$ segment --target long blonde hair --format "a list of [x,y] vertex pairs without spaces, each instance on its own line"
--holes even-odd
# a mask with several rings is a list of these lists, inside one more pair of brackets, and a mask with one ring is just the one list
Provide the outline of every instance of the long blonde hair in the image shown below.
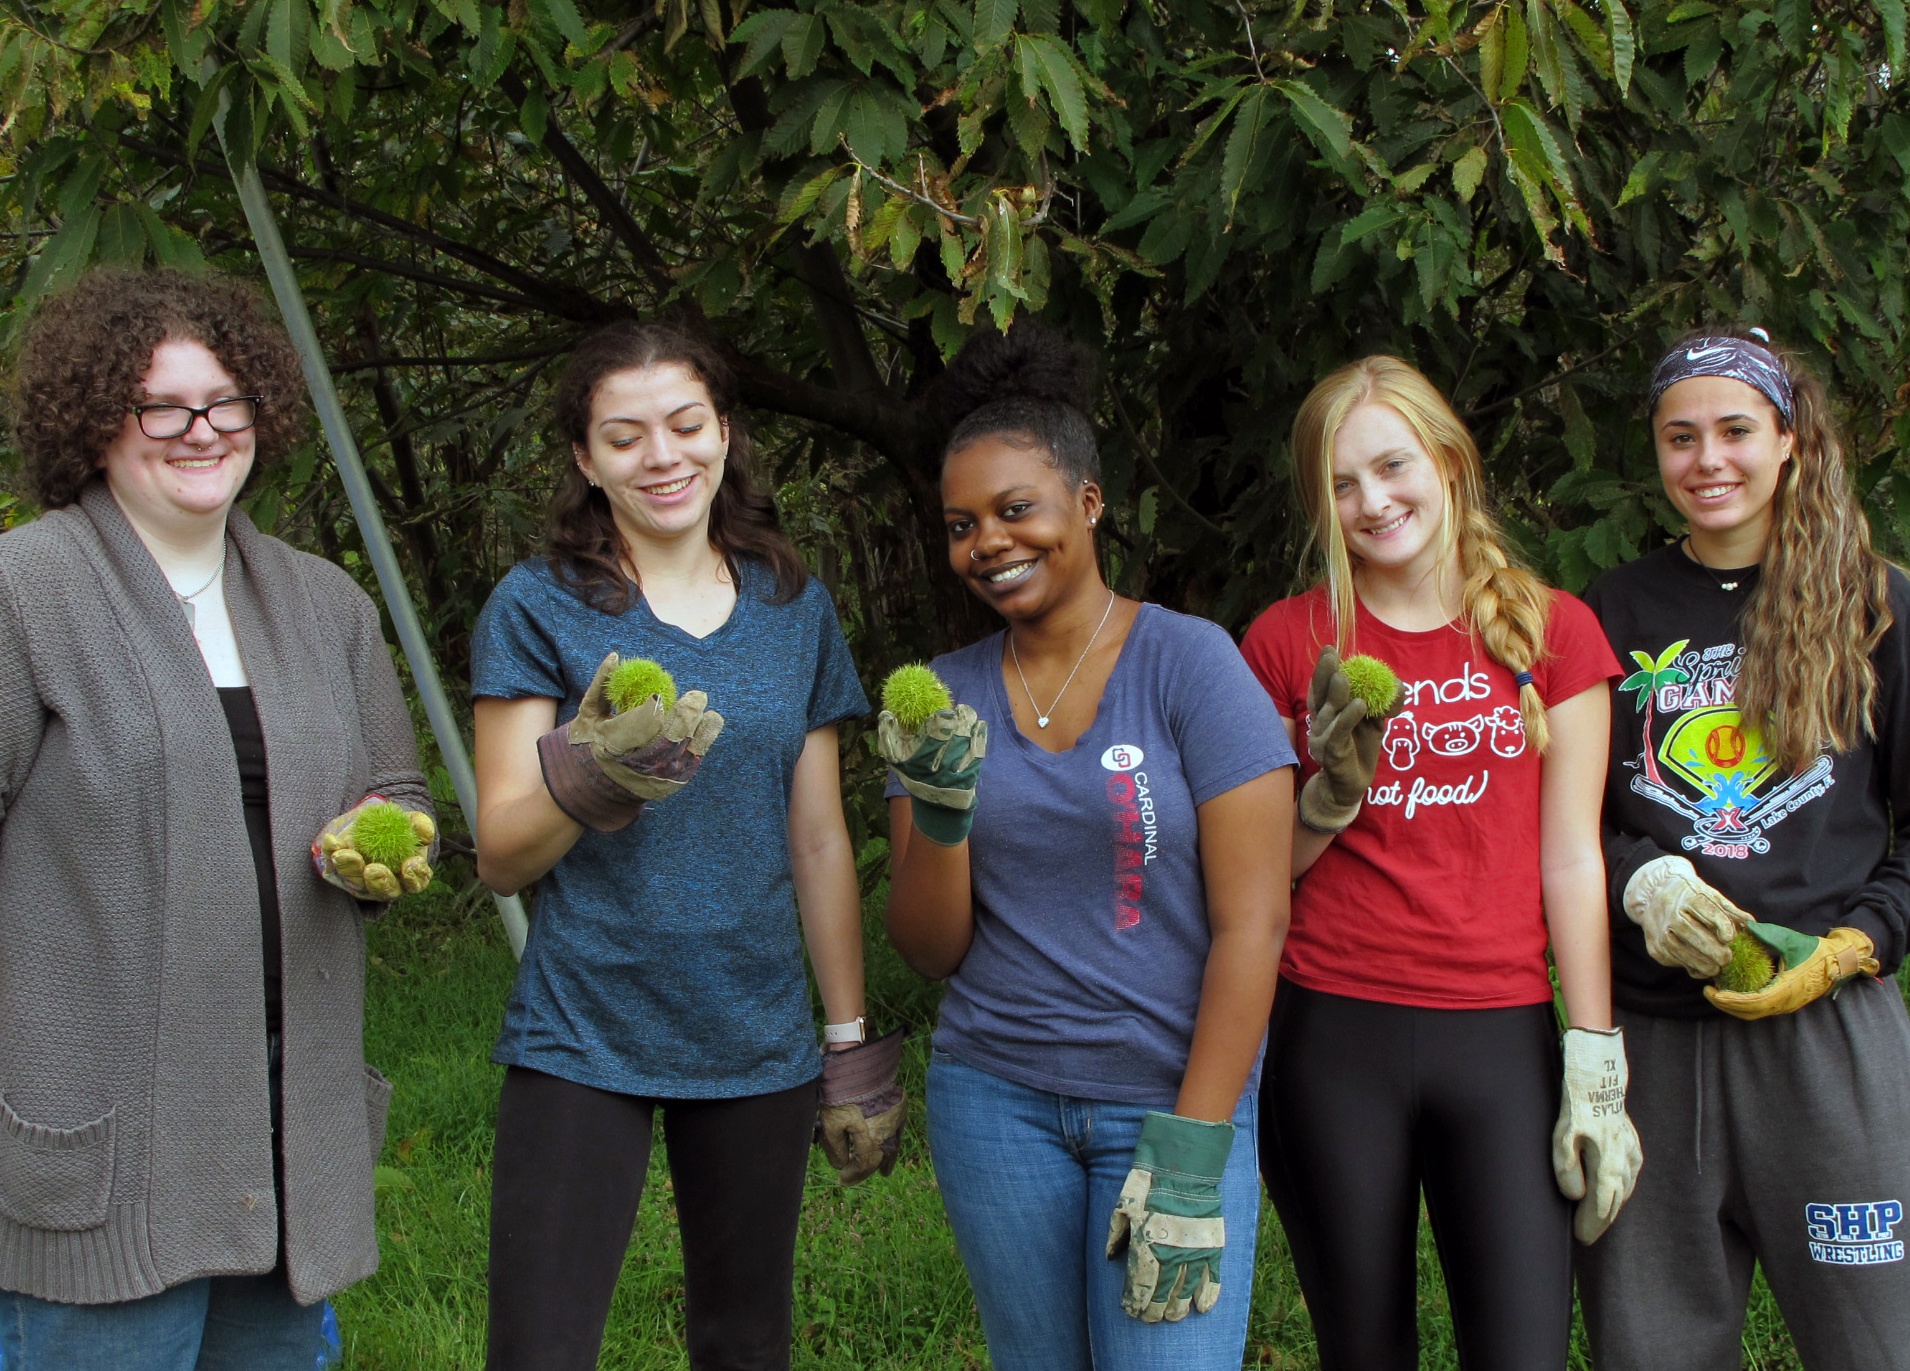
[[[1442,569],[1456,549],[1463,578],[1461,621],[1491,657],[1515,674],[1531,671],[1546,654],[1544,632],[1551,608],[1548,588],[1508,550],[1501,530],[1488,510],[1481,458],[1473,436],[1440,392],[1422,373],[1398,358],[1377,354],[1343,366],[1318,383],[1300,407],[1290,439],[1296,493],[1308,521],[1310,546],[1319,552],[1335,624],[1335,641],[1343,655],[1352,650],[1356,607],[1353,562],[1340,526],[1333,490],[1334,443],[1340,429],[1353,410],[1367,402],[1386,404],[1404,419],[1441,472],[1447,492],[1447,513],[1437,534]],[[1545,704],[1534,684],[1519,689],[1520,710],[1529,745],[1542,754],[1550,742]]]
[[1779,767],[1791,772],[1808,763],[1827,742],[1835,751],[1847,751],[1863,736],[1875,737],[1874,709],[1878,683],[1871,654],[1894,619],[1889,608],[1887,563],[1873,550],[1870,528],[1848,475],[1844,446],[1821,383],[1792,356],[1754,338],[1781,360],[1793,386],[1793,451],[1781,469],[1773,499],[1772,526],[1757,584],[1749,594],[1741,619],[1744,658],[1734,697],[1743,719],[1758,724]]

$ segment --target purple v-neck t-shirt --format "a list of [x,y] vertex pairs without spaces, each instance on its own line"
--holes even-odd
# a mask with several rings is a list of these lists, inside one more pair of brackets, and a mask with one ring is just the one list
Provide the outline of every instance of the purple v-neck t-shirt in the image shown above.
[[[1002,676],[1002,633],[935,660],[934,667],[958,701],[973,706],[991,730],[969,847],[975,928],[969,951],[947,985],[934,1043],[969,1066],[1027,1086],[1066,1095],[1172,1108],[1186,1067],[1211,939],[1199,850],[1198,805],[1296,759],[1281,721],[1230,637],[1213,623],[1144,603],[1140,609],[1088,730],[1069,751],[1051,754],[1020,734],[1012,716]],[[1258,1060],[1246,1088],[1258,1089]]]

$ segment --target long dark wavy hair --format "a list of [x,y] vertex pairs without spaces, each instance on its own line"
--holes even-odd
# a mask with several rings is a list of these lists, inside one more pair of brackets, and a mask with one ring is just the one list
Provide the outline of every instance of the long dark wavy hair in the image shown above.
[[[714,345],[673,325],[619,321],[586,336],[574,350],[555,390],[557,428],[567,444],[586,449],[592,402],[602,380],[615,373],[673,364],[687,369],[708,391],[713,408],[728,428],[728,451],[708,522],[710,543],[721,553],[740,590],[743,559],[759,560],[774,578],[773,603],[787,603],[803,590],[808,576],[798,551],[783,532],[773,499],[754,482],[754,441],[736,413],[737,387],[733,371]],[[545,553],[554,575],[593,606],[613,615],[627,612],[639,587],[633,586],[622,566],[623,545],[605,492],[591,485],[567,454],[565,475],[551,506]]]

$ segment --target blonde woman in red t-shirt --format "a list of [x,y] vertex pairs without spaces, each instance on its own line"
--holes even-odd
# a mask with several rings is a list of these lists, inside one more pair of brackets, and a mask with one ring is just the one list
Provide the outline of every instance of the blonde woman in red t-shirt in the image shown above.
[[[1415,1247],[1422,1188],[1445,1271],[1461,1362],[1470,1371],[1525,1371],[1566,1365],[1571,1311],[1572,1235],[1595,1241],[1630,1193],[1641,1159],[1623,1103],[1627,1072],[1622,1038],[1613,1027],[1599,817],[1616,661],[1590,610],[1514,563],[1487,508],[1478,447],[1441,393],[1406,362],[1378,355],[1341,367],[1304,401],[1291,438],[1296,487],[1324,568],[1322,584],[1263,613],[1242,646],[1295,738],[1307,738],[1293,856],[1297,880],[1272,1027],[1261,1126],[1262,1171],[1287,1232],[1326,1371],[1410,1371],[1417,1366]],[[1383,719],[1352,697],[1341,659],[1356,652],[1380,657],[1402,680],[1401,698]],[[1569,1019],[1562,1065],[1547,947]]]

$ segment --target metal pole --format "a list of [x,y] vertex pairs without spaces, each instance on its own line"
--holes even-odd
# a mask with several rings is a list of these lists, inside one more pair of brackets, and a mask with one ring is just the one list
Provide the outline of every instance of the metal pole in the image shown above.
[[[318,338],[256,167],[237,165],[227,147],[227,161],[283,320],[298,352],[311,395],[429,721],[471,833],[476,833],[477,796],[473,769],[344,412]],[[495,895],[495,901],[514,955],[522,957],[527,930],[526,914],[518,896]]]

